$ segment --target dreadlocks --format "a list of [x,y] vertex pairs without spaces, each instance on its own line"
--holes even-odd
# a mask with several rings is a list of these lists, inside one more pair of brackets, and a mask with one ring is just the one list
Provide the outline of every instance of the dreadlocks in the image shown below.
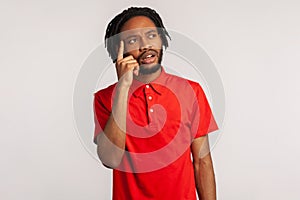
[[160,34],[162,41],[163,46],[166,48],[168,47],[168,43],[167,36],[170,40],[171,39],[163,24],[162,20],[156,11],[147,7],[132,7],[125,10],[121,13],[119,14],[113,19],[111,21],[108,25],[106,30],[105,39],[105,45],[109,54],[109,55],[112,59],[114,63],[115,62],[117,57],[117,53],[116,50],[119,44],[119,37],[114,36],[119,33],[124,23],[133,17],[138,16],[145,16],[152,20],[154,24],[158,27],[158,33]]

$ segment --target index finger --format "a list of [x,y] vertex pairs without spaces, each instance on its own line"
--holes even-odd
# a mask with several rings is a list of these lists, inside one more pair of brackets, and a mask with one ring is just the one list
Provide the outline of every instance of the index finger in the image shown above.
[[120,47],[119,45],[117,60],[123,59],[124,47],[124,43],[121,39],[120,43]]

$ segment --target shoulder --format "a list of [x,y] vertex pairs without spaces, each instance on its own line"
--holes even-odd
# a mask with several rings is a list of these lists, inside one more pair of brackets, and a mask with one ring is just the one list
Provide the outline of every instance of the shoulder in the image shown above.
[[198,82],[182,77],[172,74],[166,73],[166,77],[167,83],[173,82],[172,83],[176,84],[177,87],[184,89],[186,89],[186,87],[190,87],[191,88],[196,92],[201,92],[203,91],[201,86]]
[[110,99],[114,90],[114,89],[116,85],[116,83],[113,84],[105,88],[101,89],[94,93],[95,98],[108,99]]

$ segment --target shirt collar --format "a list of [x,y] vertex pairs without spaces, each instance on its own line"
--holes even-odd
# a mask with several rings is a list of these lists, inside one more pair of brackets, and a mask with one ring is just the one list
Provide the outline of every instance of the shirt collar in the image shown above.
[[130,92],[134,97],[140,96],[144,94],[144,91],[143,91],[147,85],[148,85],[150,89],[160,95],[162,95],[162,94],[165,89],[165,80],[167,76],[167,74],[164,69],[165,68],[161,67],[161,72],[159,76],[154,80],[151,82],[146,84],[135,79],[134,79],[132,84],[130,88]]

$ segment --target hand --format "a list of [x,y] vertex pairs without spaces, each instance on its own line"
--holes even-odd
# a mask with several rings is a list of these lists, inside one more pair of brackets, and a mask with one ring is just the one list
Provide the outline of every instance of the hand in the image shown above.
[[124,58],[123,59],[124,47],[124,43],[121,39],[120,44],[120,46],[118,52],[117,60],[116,63],[116,67],[119,83],[120,84],[124,86],[129,87],[131,86],[133,79],[133,74],[137,76],[138,76],[139,66],[139,65],[136,59],[131,55]]

